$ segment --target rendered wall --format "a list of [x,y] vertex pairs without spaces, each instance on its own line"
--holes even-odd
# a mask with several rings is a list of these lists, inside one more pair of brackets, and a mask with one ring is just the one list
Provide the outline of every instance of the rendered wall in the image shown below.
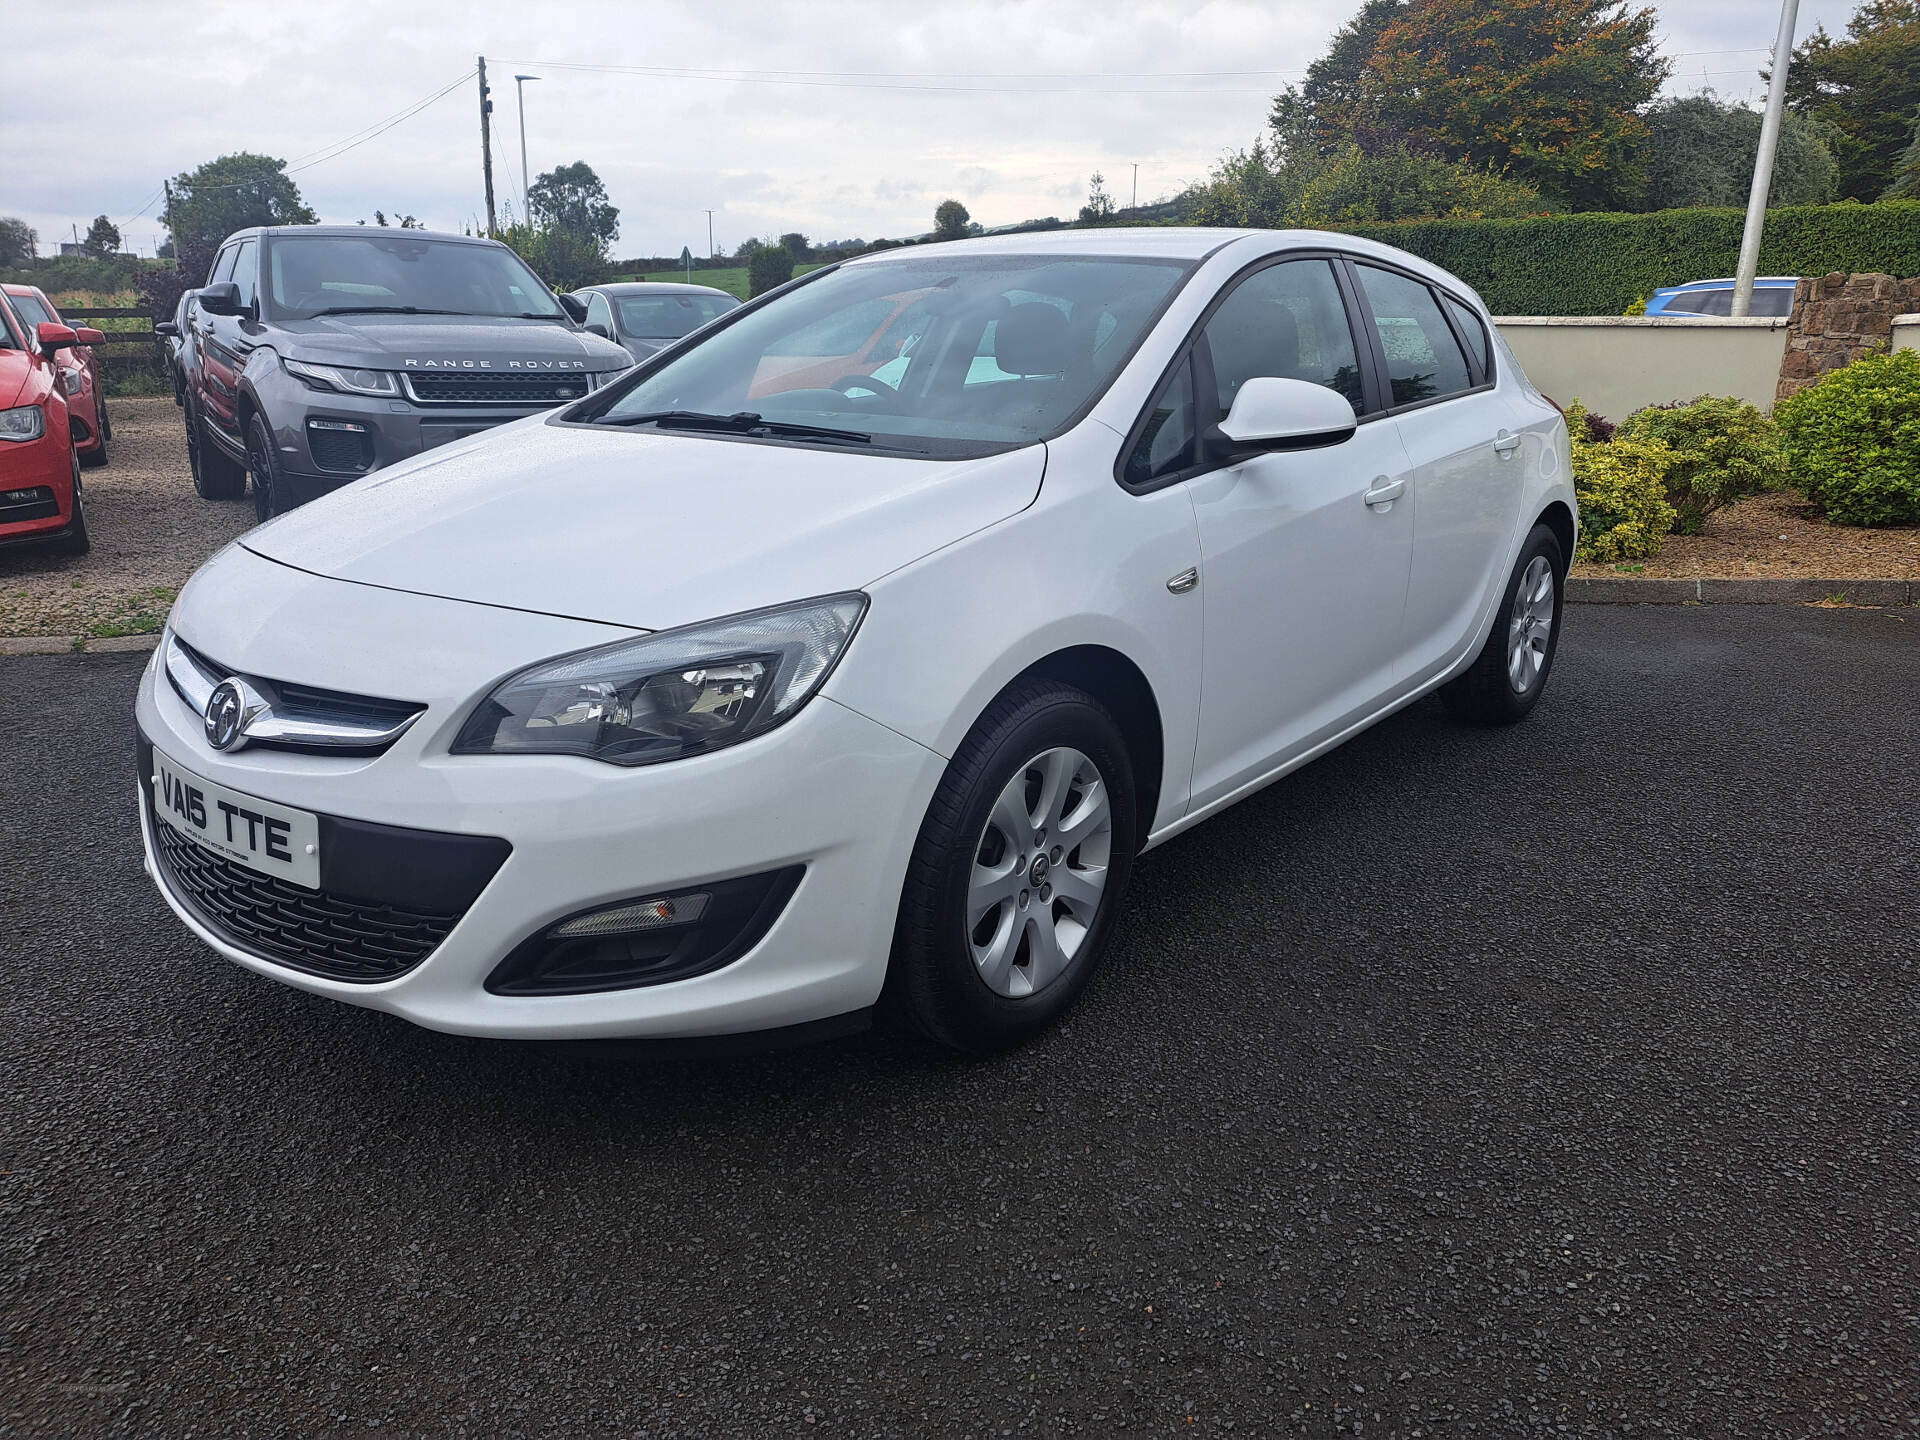
[[1788,319],[1747,319],[1612,317],[1495,317],[1500,332],[1536,387],[1564,406],[1579,398],[1589,410],[1617,421],[1644,405],[1687,400],[1702,394],[1731,395],[1771,411],[1788,335]]

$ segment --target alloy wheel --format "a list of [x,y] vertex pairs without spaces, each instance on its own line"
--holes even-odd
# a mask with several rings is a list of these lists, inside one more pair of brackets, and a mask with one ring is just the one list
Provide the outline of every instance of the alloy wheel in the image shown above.
[[1516,589],[1509,626],[1507,665],[1509,681],[1516,694],[1526,695],[1538,683],[1545,665],[1554,622],[1555,599],[1552,567],[1545,556],[1536,555],[1524,571]]
[[1057,747],[1038,754],[1016,769],[995,802],[974,849],[965,911],[970,951],[981,979],[997,995],[1017,999],[1043,991],[1068,969],[1091,933],[1106,890],[1113,837],[1113,817],[1106,784],[1094,762],[1075,748]]

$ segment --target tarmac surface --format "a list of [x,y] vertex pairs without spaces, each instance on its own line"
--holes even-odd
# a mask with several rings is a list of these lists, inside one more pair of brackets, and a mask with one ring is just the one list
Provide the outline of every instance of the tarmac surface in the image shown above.
[[962,1063],[885,1034],[746,1060],[609,1059],[441,1036],[257,979],[207,952],[174,921],[143,876],[132,808],[129,702],[142,655],[0,658],[0,712],[15,749],[0,794],[0,1435],[1241,1435],[1920,1436],[1920,934],[1920,612],[1726,607],[1576,607],[1544,705],[1512,731],[1470,731],[1427,701],[1142,860],[1107,964],[1064,1029],[1011,1057]]

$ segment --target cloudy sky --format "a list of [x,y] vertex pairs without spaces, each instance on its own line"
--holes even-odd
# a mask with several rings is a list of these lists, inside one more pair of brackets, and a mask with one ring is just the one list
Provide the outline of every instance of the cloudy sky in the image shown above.
[[[919,0],[919,4],[662,0],[408,0],[404,5],[339,0],[69,0],[69,4],[8,7],[8,81],[0,91],[0,214],[20,214],[39,230],[43,252],[103,211],[122,227],[128,247],[152,254],[162,179],[240,148],[288,158],[307,201],[329,222],[370,218],[375,207],[455,230],[483,213],[474,56],[486,55],[495,99],[495,183],[502,204],[521,190],[515,73],[540,75],[525,86],[528,162],[534,173],[581,158],[594,165],[621,211],[620,255],[705,251],[709,206],[719,247],[795,228],[819,240],[921,233],[940,199],[957,195],[985,225],[1076,211],[1096,169],[1124,205],[1138,164],[1141,200],[1170,195],[1261,129],[1270,96],[1318,56],[1359,0]],[[1762,99],[1757,77],[1779,20],[1775,0],[1666,0],[1658,5],[1662,44],[1677,66],[1672,88]],[[1843,28],[1852,0],[1801,0],[1798,34]]]

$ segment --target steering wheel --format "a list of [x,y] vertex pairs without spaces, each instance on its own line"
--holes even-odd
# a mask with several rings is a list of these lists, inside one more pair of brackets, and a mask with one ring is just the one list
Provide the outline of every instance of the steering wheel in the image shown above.
[[897,401],[900,397],[897,387],[874,376],[854,373],[843,376],[830,383],[827,388],[846,394],[855,389],[865,389],[890,401]]

